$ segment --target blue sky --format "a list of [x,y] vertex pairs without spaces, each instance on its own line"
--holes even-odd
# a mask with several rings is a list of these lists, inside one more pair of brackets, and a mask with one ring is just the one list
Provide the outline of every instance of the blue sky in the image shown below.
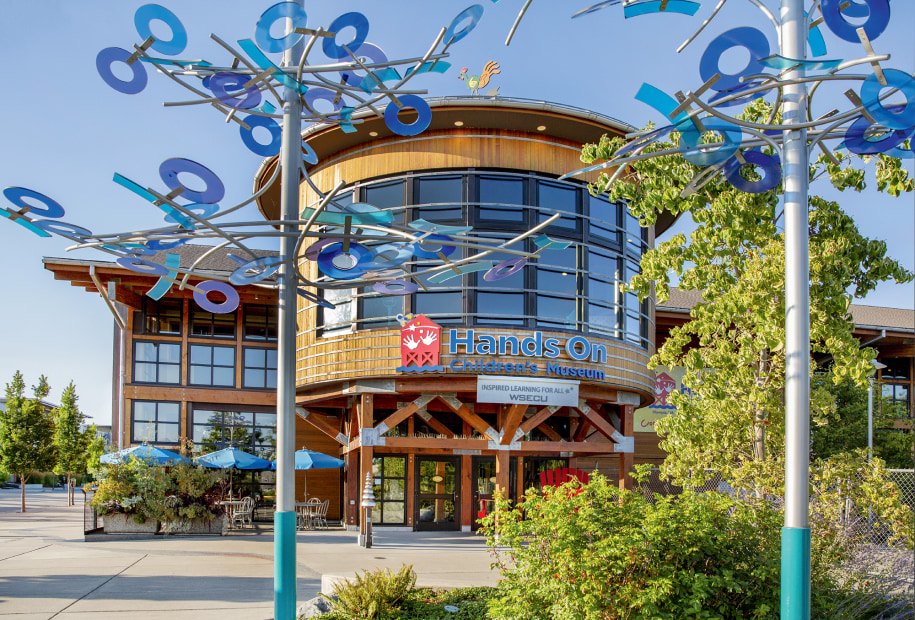
[[[0,7],[0,55],[5,61],[0,112],[4,126],[0,148],[0,187],[20,186],[46,193],[66,209],[64,220],[101,233],[160,227],[160,212],[111,181],[115,172],[155,188],[161,161],[180,156],[203,163],[223,179],[229,202],[248,196],[260,158],[242,146],[236,128],[214,110],[201,107],[164,108],[163,102],[188,99],[184,90],[152,72],[146,91],[126,96],[104,85],[95,68],[96,53],[109,46],[128,48],[142,41],[134,28],[134,12],[144,2],[124,0],[5,0]],[[573,20],[571,14],[593,4],[594,0],[563,2],[534,0],[508,48],[503,44],[524,0],[483,1],[484,17],[472,33],[450,49],[452,67],[447,73],[419,76],[409,87],[428,89],[430,95],[464,95],[469,92],[457,77],[462,66],[477,74],[488,60],[497,60],[503,72],[492,81],[502,95],[557,102],[593,110],[638,126],[663,120],[659,113],[633,98],[644,81],[671,93],[699,87],[698,61],[710,40],[731,27],[748,24],[761,30],[776,49],[775,31],[762,13],[745,0],[730,0],[712,24],[681,55],[675,52],[717,4],[706,0],[696,15],[652,15],[625,20],[619,5]],[[42,372],[49,377],[55,403],[67,382],[75,381],[82,410],[102,424],[110,421],[113,321],[101,298],[57,281],[40,264],[43,256],[109,259],[99,252],[65,252],[70,243],[60,238],[42,239],[5,220],[0,223],[0,260],[4,264],[0,319],[0,385],[5,385],[18,368],[31,386]],[[328,26],[335,17],[350,10],[365,13],[371,25],[368,40],[384,49],[390,59],[422,55],[445,25],[471,3],[466,0],[406,1],[323,1],[306,1],[308,27]],[[162,4],[177,14],[188,32],[189,44],[181,58],[205,58],[221,65],[227,56],[209,36],[211,32],[230,42],[251,37],[260,14],[273,3],[231,0],[197,0]],[[864,234],[887,241],[891,255],[915,270],[915,209],[911,196],[896,200],[870,191],[854,195],[839,194],[821,181],[811,190],[838,201],[855,216]],[[893,1],[893,22],[874,44],[877,52],[894,54],[884,66],[915,72],[915,40],[911,35],[915,2]],[[915,308],[914,286],[885,285],[861,303],[904,308]],[[862,51],[826,32],[828,58],[856,58]],[[820,94],[818,113],[849,106],[840,93],[849,85]],[[735,72],[746,64],[746,52],[735,48],[721,59],[721,70]],[[777,13],[778,1],[765,0]]]

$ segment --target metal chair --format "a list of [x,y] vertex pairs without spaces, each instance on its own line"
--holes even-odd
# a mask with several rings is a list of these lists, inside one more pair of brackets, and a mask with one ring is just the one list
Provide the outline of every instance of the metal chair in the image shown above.
[[326,499],[315,509],[312,518],[316,523],[315,527],[323,527],[325,530],[328,527],[326,517],[329,506],[329,499]]
[[253,498],[249,497],[245,497],[242,501],[242,506],[233,512],[232,521],[233,528],[237,522],[239,527],[243,527],[247,524],[253,528],[253,515],[255,503]]

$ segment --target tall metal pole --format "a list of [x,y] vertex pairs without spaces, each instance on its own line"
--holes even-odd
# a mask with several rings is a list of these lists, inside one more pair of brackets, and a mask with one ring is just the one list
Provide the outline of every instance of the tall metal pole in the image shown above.
[[867,421],[867,445],[868,449],[867,454],[868,461],[872,460],[873,454],[873,391],[874,383],[873,378],[868,378],[868,398]]
[[[280,242],[280,259],[285,262],[279,273],[277,404],[277,463],[274,564],[274,603],[276,620],[296,620],[296,532],[294,460],[295,442],[295,354],[297,301],[296,282],[293,265],[284,261],[294,259],[295,237],[299,227],[285,223],[281,229],[285,233]],[[279,163],[281,170],[281,219],[289,222],[299,218],[299,171],[301,163],[301,100],[296,89],[287,87],[284,91],[282,139]],[[301,38],[298,43],[284,52],[283,69],[297,68],[303,49]],[[293,21],[288,18],[286,33],[291,34],[294,28]],[[305,0],[296,0],[302,6]]]
[[[784,191],[786,295],[786,431],[785,518],[781,542],[781,619],[786,620],[810,620],[810,534],[808,514],[809,508],[809,382],[810,360],[808,198],[808,155],[806,129],[800,128],[784,132]],[[806,59],[807,28],[803,0],[781,0],[780,50],[782,55],[792,59]],[[800,124],[806,121],[807,93],[805,84],[795,83],[785,87],[782,111],[785,125]],[[804,67],[800,66],[786,75],[788,81],[805,77]]]

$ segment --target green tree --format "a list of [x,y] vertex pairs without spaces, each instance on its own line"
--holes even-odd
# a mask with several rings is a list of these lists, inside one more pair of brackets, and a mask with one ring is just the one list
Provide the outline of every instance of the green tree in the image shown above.
[[33,471],[49,471],[55,465],[56,453],[53,441],[54,425],[52,417],[40,401],[48,395],[50,388],[44,374],[39,379],[38,385],[33,386],[33,399],[26,399],[24,395],[25,383],[20,371],[16,371],[11,382],[6,385],[6,410],[0,414],[0,467],[19,476],[21,489],[21,512],[26,512],[25,495],[25,485]]
[[[668,455],[662,469],[680,483],[705,478],[711,470],[720,473],[735,486],[762,494],[782,494],[783,482],[785,354],[784,235],[778,226],[781,187],[755,195],[737,190],[721,176],[709,175],[707,184],[690,185],[701,169],[676,154],[637,161],[614,184],[606,173],[590,187],[593,192],[608,192],[611,200],[624,200],[643,226],[653,225],[662,211],[691,216],[698,228],[688,237],[682,233],[644,253],[640,272],[626,287],[645,299],[655,292],[660,303],[666,301],[674,274],[681,288],[700,291],[703,299],[690,311],[691,321],[673,330],[650,364],[685,367],[684,383],[693,394],[672,394],[671,401],[679,411],[657,425]],[[862,297],[883,281],[909,282],[914,276],[886,255],[886,243],[861,236],[853,220],[835,203],[811,194],[809,199],[811,351],[833,356],[833,376],[863,385],[872,371],[873,348],[860,349],[848,311],[851,296]],[[810,180],[826,176],[837,189],[859,191],[865,187],[864,171],[853,167],[851,155],[835,153],[835,161],[822,154],[810,167]],[[875,159],[879,189],[895,195],[913,190],[913,182],[897,160],[880,155]],[[583,146],[582,161],[611,160],[624,141],[604,138],[598,143]],[[743,117],[750,122],[764,122],[771,112],[765,101],[748,106]],[[811,401],[813,415],[822,415],[832,403],[829,394],[819,391]],[[670,143],[653,143],[645,152],[678,147],[679,135],[673,132]],[[760,180],[754,166],[742,166],[740,172],[748,181]]]
[[[825,458],[867,447],[867,387],[859,386],[849,379],[835,381],[830,373],[819,373],[813,378],[811,386],[813,392],[825,391],[831,395],[834,405],[811,420],[811,457],[816,458]],[[889,402],[880,396],[880,384],[875,382],[873,402],[873,430],[874,456],[882,459],[891,468],[911,468],[913,460],[913,433],[899,430],[893,428],[896,420],[907,417],[904,407]]]
[[54,443],[57,450],[57,462],[54,468],[55,473],[67,476],[67,491],[68,505],[74,505],[72,479],[75,474],[85,474],[91,453],[98,452],[100,446],[104,451],[104,443],[101,437],[97,437],[95,424],[85,428],[84,423],[87,418],[77,407],[78,397],[72,380],[61,395],[61,405],[52,412],[55,422]]

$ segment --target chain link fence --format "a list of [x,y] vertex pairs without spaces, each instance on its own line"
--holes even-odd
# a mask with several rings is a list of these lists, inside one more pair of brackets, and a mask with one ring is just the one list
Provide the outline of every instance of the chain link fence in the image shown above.
[[[883,523],[870,512],[864,513],[858,510],[848,501],[842,515],[842,525],[847,529],[848,535],[876,546],[888,547],[891,534],[889,526]],[[901,501],[915,512],[915,470],[894,469],[888,471],[888,478],[896,487],[900,494]],[[662,476],[658,468],[652,468],[647,479],[639,487],[644,494],[657,494],[662,496],[679,495],[684,489],[673,484],[670,480]],[[705,483],[693,489],[698,492],[706,492],[713,491],[734,494],[733,489],[718,473],[713,473]],[[776,503],[781,503],[781,498],[777,498]]]

